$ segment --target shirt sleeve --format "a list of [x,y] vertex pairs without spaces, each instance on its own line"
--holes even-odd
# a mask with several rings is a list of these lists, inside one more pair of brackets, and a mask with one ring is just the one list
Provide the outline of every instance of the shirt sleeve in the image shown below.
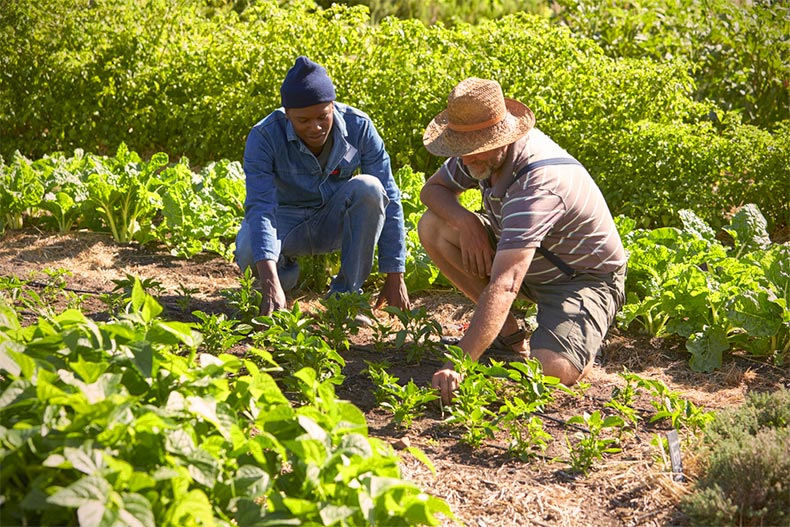
[[384,143],[371,121],[370,121],[364,132],[360,150],[361,156],[361,172],[377,177],[381,182],[389,200],[385,213],[385,220],[378,244],[378,266],[381,273],[405,272],[406,255],[404,217],[400,191],[392,174],[390,158],[386,150]]
[[263,260],[277,260],[278,254],[276,242],[277,238],[275,213],[277,206],[276,186],[274,180],[274,150],[271,143],[260,128],[254,127],[248,135],[245,148],[243,164],[246,180],[245,218],[249,225],[251,234],[253,259],[256,263]]

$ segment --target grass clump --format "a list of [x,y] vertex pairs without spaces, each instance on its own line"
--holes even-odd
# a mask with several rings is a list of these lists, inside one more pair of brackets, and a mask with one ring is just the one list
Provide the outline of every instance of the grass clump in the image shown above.
[[742,526],[790,524],[790,457],[787,452],[790,441],[790,391],[782,389],[772,393],[750,395],[741,407],[721,411],[706,429],[703,441],[701,459],[702,473],[693,492],[682,501],[681,506],[694,525],[733,525]]

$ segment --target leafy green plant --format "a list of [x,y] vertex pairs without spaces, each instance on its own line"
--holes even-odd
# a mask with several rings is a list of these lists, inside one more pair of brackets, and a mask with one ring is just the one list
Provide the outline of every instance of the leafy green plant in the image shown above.
[[[574,443],[568,440],[570,448],[570,460],[571,468],[575,471],[587,474],[595,462],[602,459],[604,454],[616,453],[622,451],[618,446],[620,433],[624,425],[622,417],[615,415],[604,416],[597,410],[591,414],[575,415],[566,422],[571,425],[578,425],[586,427],[587,432],[578,432],[574,434],[576,438]],[[603,437],[602,435],[605,429],[613,429],[618,430],[617,437]]]
[[269,374],[259,371],[251,361],[224,354],[214,356],[199,352],[202,340],[189,324],[159,320],[162,307],[135,282],[127,310],[108,323],[93,322],[74,309],[23,329],[14,310],[0,300],[0,459],[0,486],[3,490],[3,521],[21,525],[208,525],[317,524],[326,523],[408,525],[439,525],[438,515],[454,517],[446,503],[400,478],[399,458],[385,442],[368,437],[363,413],[349,402],[337,399],[331,382],[321,382],[312,369],[294,371],[294,382],[308,404],[292,405]]
[[37,172],[33,167],[33,163],[18,152],[15,152],[10,165],[6,165],[0,157],[0,212],[0,235],[6,227],[12,229],[21,229],[23,225],[23,216],[26,211],[41,202],[44,192],[43,184]]
[[97,160],[86,178],[87,200],[112,234],[113,238],[120,243],[127,243],[133,240],[146,241],[147,230],[144,226],[150,227],[152,217],[161,207],[161,197],[158,192],[161,183],[156,178],[157,172],[168,163],[168,155],[162,152],[154,154],[149,161],[142,161],[136,153],[129,151],[125,144],[120,144],[115,157],[107,165]]
[[[753,355],[781,361],[790,349],[790,317],[788,289],[790,270],[786,262],[790,256],[790,248],[785,245],[769,244],[763,217],[754,206],[743,206],[733,217],[731,226],[726,229],[738,244],[732,251],[736,256],[728,255],[728,249],[715,239],[712,229],[690,211],[683,213],[685,229],[663,228],[647,232],[631,230],[623,234],[629,254],[628,299],[619,317],[620,323],[626,326],[636,320],[652,334],[657,336],[673,334],[686,338],[692,370],[710,371],[720,366],[725,352],[743,350]],[[752,248],[748,253],[743,247]]]
[[201,334],[203,338],[203,347],[206,352],[215,355],[226,352],[233,346],[244,339],[252,328],[249,325],[241,324],[237,321],[227,319],[224,313],[216,314],[210,314],[199,311],[193,311],[193,315],[201,321],[194,326]]
[[246,323],[251,323],[260,313],[260,307],[262,300],[262,293],[255,287],[256,279],[250,267],[248,267],[239,278],[239,289],[234,289],[222,290],[221,293],[228,301],[229,306],[233,309],[235,317]]
[[324,307],[324,311],[316,321],[317,331],[332,348],[339,350],[347,350],[349,346],[348,335],[356,335],[365,322],[358,317],[361,315],[369,319],[373,316],[369,301],[369,295],[356,293],[330,294],[321,299],[320,303]]
[[626,387],[622,390],[630,395],[634,394],[634,387],[646,390],[651,399],[651,404],[657,412],[651,417],[650,422],[668,419],[674,428],[679,429],[683,426],[687,426],[692,430],[703,430],[714,419],[714,414],[681,397],[679,393],[671,390],[661,381],[657,379],[646,379],[636,374],[626,371],[619,374],[626,382]]
[[642,417],[634,407],[637,391],[635,386],[630,380],[626,379],[624,387],[616,386],[613,387],[610,399],[603,405],[614,410],[626,421],[635,428]]
[[277,311],[268,316],[258,317],[253,323],[262,329],[251,335],[254,344],[268,351],[276,363],[280,365],[286,374],[280,379],[287,391],[296,391],[299,384],[292,378],[292,374],[307,367],[313,370],[320,382],[326,381],[336,384],[341,384],[344,378],[342,371],[345,361],[335,348],[329,345],[320,333],[315,332],[312,328],[316,321],[301,311],[298,302],[294,302],[293,309]]
[[385,369],[390,365],[366,362],[368,366],[367,371],[374,384],[374,395],[379,406],[391,412],[396,422],[405,428],[410,428],[413,420],[422,416],[428,404],[440,397],[435,389],[417,386],[411,378],[406,384],[399,384],[400,379],[388,373]]
[[497,413],[489,407],[498,399],[497,386],[493,379],[485,374],[485,367],[465,355],[458,346],[448,346],[447,358],[454,364],[455,370],[461,374],[462,378],[451,404],[448,408],[449,415],[444,422],[450,425],[460,427],[463,431],[461,441],[473,447],[479,447],[485,440],[494,438],[500,428],[497,423]]
[[438,321],[430,317],[425,307],[421,306],[407,311],[393,306],[386,306],[383,310],[397,317],[402,327],[395,335],[395,345],[399,348],[405,348],[407,361],[413,363],[420,363],[425,356],[438,355],[443,346],[439,343],[442,332],[442,328]]
[[193,288],[183,284],[179,284],[177,291],[176,303],[180,310],[180,311],[185,313],[188,312],[192,301],[195,294],[199,292],[199,288]]
[[511,382],[498,386],[498,391],[503,402],[498,411],[499,426],[507,430],[511,438],[509,449],[512,453],[522,459],[529,459],[536,454],[535,450],[544,451],[552,437],[543,428],[543,421],[537,414],[542,411],[554,401],[553,392],[558,389],[570,392],[568,388],[561,384],[558,378],[543,375],[540,362],[535,359],[528,359],[524,361],[514,361],[507,364],[492,360],[491,365],[484,368],[485,375],[496,378],[506,379]]

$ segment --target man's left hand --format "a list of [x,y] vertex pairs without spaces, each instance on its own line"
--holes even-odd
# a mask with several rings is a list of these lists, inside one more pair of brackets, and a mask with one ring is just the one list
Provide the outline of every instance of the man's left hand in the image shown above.
[[411,308],[409,297],[403,276],[403,273],[388,273],[381,291],[375,305],[375,309],[380,309],[385,303],[390,306],[396,307],[404,311],[409,311]]

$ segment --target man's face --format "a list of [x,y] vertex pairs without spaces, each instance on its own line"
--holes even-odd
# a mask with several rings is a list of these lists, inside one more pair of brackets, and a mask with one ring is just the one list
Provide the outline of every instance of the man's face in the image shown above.
[[287,116],[291,122],[298,136],[311,150],[320,152],[328,137],[333,124],[333,102],[327,102],[314,105],[302,108],[286,108],[285,111]]
[[471,176],[478,180],[483,180],[487,179],[498,169],[504,164],[507,151],[507,146],[503,146],[495,149],[461,157],[462,161],[467,168]]

